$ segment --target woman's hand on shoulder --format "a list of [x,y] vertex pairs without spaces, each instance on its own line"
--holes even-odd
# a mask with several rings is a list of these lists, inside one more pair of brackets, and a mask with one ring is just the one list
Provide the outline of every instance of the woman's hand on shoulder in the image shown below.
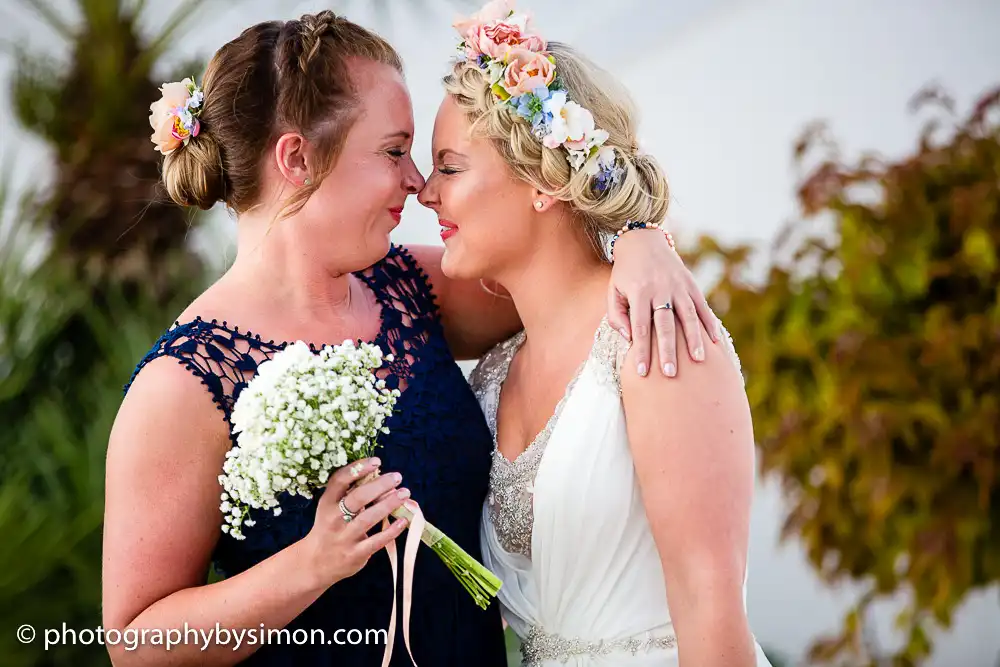
[[[657,229],[644,230],[638,229],[623,234],[615,243],[615,262],[608,294],[608,309],[609,323],[631,342],[634,350],[629,367],[642,377],[657,367],[661,376],[674,377],[677,370],[677,319],[687,345],[687,354],[692,361],[701,362],[705,357],[706,341],[720,342],[719,321],[708,305],[692,274],[668,242],[663,232]],[[658,359],[651,358],[654,347],[658,353]],[[669,304],[672,311],[657,307]],[[654,345],[652,339],[654,331],[656,340]]]

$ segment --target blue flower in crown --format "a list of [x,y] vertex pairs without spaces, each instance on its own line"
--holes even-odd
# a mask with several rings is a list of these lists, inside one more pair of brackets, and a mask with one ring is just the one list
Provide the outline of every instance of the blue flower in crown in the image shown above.
[[551,96],[550,90],[545,87],[538,87],[532,93],[528,93],[512,98],[508,102],[515,110],[518,115],[531,123],[533,133],[540,141],[551,132],[552,113],[545,109],[545,103]]

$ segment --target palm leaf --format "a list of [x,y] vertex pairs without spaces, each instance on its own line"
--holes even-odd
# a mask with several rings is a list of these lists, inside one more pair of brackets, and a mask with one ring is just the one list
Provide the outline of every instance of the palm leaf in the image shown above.
[[71,40],[75,34],[74,30],[46,0],[21,0],[25,5],[42,19],[42,21],[63,38],[67,40]]
[[[130,75],[134,77],[147,77],[154,63],[164,54],[176,37],[177,33],[191,20],[196,16],[196,11],[205,4],[202,0],[183,0],[181,4],[173,11],[157,34],[151,38],[144,52],[137,58]],[[142,11],[145,2],[139,2],[137,11]]]

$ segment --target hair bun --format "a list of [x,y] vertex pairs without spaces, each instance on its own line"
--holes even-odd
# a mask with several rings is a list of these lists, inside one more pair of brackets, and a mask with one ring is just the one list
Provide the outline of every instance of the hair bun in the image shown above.
[[183,206],[195,206],[203,210],[211,209],[218,201],[225,201],[225,190],[221,151],[218,142],[211,132],[206,132],[203,127],[197,138],[166,156],[163,165],[163,182],[170,197],[176,203]]

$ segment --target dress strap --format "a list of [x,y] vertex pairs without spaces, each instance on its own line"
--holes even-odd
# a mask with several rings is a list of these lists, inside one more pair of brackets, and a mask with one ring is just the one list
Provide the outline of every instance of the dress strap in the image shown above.
[[439,317],[439,309],[429,276],[417,262],[407,248],[397,245],[392,245],[385,258],[365,271],[357,274],[375,294],[379,301],[384,304],[388,303],[397,310],[405,313],[415,320],[434,321]]
[[138,363],[123,390],[126,394],[143,368],[155,360],[164,357],[175,359],[205,386],[225,420],[229,421],[232,408],[241,390],[255,374],[258,364],[262,362],[276,346],[257,337],[241,334],[238,329],[230,329],[226,324],[197,318],[183,324],[175,322],[155,343]]

